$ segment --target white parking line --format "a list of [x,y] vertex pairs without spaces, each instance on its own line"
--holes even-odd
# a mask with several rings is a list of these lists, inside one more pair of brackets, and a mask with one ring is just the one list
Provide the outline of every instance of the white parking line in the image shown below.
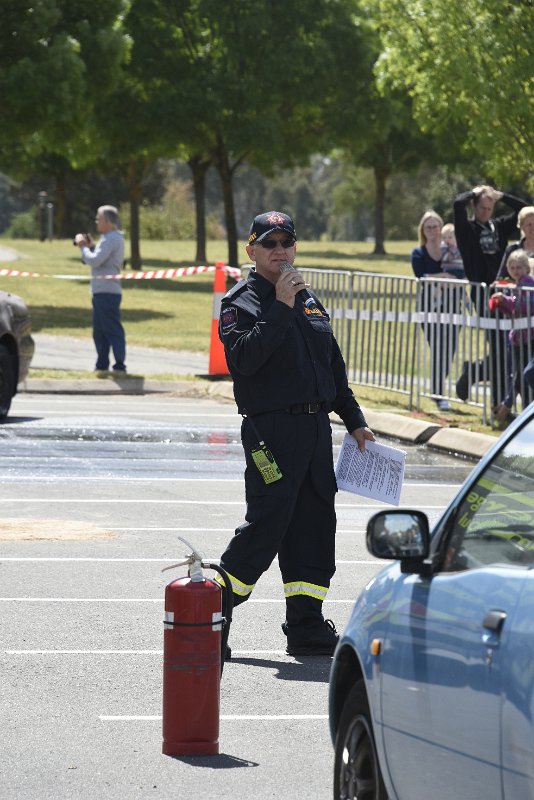
[[[104,558],[98,557],[7,557],[5,558],[0,556],[0,563],[7,562],[102,562],[109,562],[113,563],[117,562],[136,563],[153,562],[158,563],[175,563],[178,557],[172,558],[121,558],[123,557],[114,558],[108,557]],[[213,558],[206,556],[203,561],[218,562],[219,558]]]
[[[127,532],[136,531],[177,532],[200,532],[209,533],[213,532],[234,533],[235,527],[227,528],[193,527],[189,526],[181,527],[145,526],[147,527],[133,526],[110,526],[106,525],[105,528],[108,531],[123,531]],[[351,530],[353,529],[342,530],[338,529],[337,533],[363,533],[366,531]],[[18,518],[11,518],[12,521]],[[23,519],[26,520],[25,516]]]
[[26,650],[4,650],[5,654],[10,655],[162,655],[164,650],[129,650],[125,649],[121,650],[101,649],[58,650],[44,649],[30,649]]
[[[196,410],[192,410],[188,412],[171,412],[143,410],[141,411],[132,411],[128,410],[127,414],[128,418],[133,417],[145,417],[149,418],[153,416],[160,418],[184,418],[188,419],[192,417],[198,419],[208,418],[229,419],[233,419],[236,428],[240,427],[240,420],[236,418],[235,413],[204,412]],[[48,415],[52,419],[56,418],[63,419],[63,414],[54,414],[51,410]],[[122,420],[120,426],[122,429],[131,427]],[[35,406],[35,411],[40,411],[42,416],[43,409]],[[27,413],[31,408],[27,406],[24,410]],[[18,423],[13,422],[11,427]],[[33,426],[38,430],[38,426]],[[77,413],[84,413],[80,411]],[[103,428],[106,426],[99,426]]]
[[[216,499],[187,500],[183,499],[172,500],[166,499],[130,499],[122,497],[120,501],[121,506],[132,504],[155,505],[190,505],[243,506],[243,500],[227,501]],[[30,498],[25,492],[24,499],[25,505],[32,504],[90,504],[94,505],[96,501],[92,498]],[[389,508],[387,504],[370,504],[355,501],[354,503],[336,503],[336,508],[347,508],[360,510],[379,509]],[[108,498],[98,497],[98,504],[117,504],[117,497]],[[445,504],[438,505],[418,505],[420,510],[429,509],[444,509]],[[0,498],[0,503],[11,503],[16,502],[17,498]]]
[[[232,501],[216,500],[203,499],[205,500],[187,500],[183,499],[177,500],[159,499],[130,499],[121,497],[120,502],[121,506],[132,504],[155,505],[174,505],[178,504],[207,505],[230,505],[234,506],[243,505],[243,500]],[[55,505],[60,504],[90,504],[94,505],[96,501],[100,505],[106,503],[113,504],[117,504],[117,497],[104,498],[99,496],[97,501],[93,498],[35,498],[29,497],[25,491],[23,500],[24,499],[25,504],[51,504]],[[17,498],[0,498],[0,503],[11,503],[16,502]]]
[[[327,720],[329,715],[321,714],[311,714],[303,715],[299,714],[291,715],[286,714],[276,715],[258,715],[254,714],[232,715],[227,715],[223,714],[218,718],[222,721],[246,721],[244,720],[256,721],[303,720],[301,721],[318,720]],[[162,715],[99,715],[101,721],[123,722],[138,721],[162,721]]]
[[[177,558],[108,558],[86,557],[0,557],[0,563],[7,562],[55,562],[64,563],[76,562],[133,563],[175,563]],[[378,565],[384,563],[380,561],[367,559],[363,560],[337,560],[336,565],[368,564],[373,565]],[[203,561],[219,562],[219,558],[210,558],[208,555]]]
[[[163,655],[163,649],[158,649],[132,650],[124,649],[120,650],[116,649],[80,649],[76,650],[72,649],[57,650],[47,649],[34,649],[20,650],[5,650],[5,655]],[[241,656],[274,655],[283,656],[287,656],[286,650],[238,650],[232,649],[232,657]]]
[[[0,597],[0,603],[101,603],[164,603],[164,598],[72,598],[20,597]],[[255,599],[251,598],[246,602],[261,604],[285,604],[285,599]],[[325,600],[324,603],[337,604],[354,604],[355,598],[347,600]]]
[[[158,478],[150,477],[110,476],[106,474],[99,476],[67,477],[62,473],[46,472],[46,481],[54,479],[59,480],[63,483],[110,483],[117,482],[122,484],[126,483],[141,483],[145,484],[164,483],[196,483],[200,482],[235,483],[244,484],[242,478],[237,479],[221,477],[213,478],[200,478],[162,477]],[[42,473],[32,476],[23,476],[10,476],[6,478],[2,477],[2,483],[18,483],[23,480],[24,484],[31,483],[43,483]],[[63,462],[71,461],[79,462],[80,457],[76,456],[69,458],[62,456],[58,459]],[[137,460],[128,458],[129,465]],[[190,460],[185,460],[189,465],[196,462]],[[22,466],[19,462],[18,467],[22,472]],[[35,457],[31,457],[32,463]]]
[[112,531],[168,531],[173,532],[178,531],[201,532],[223,532],[227,533],[229,532],[233,533],[235,531],[235,527],[230,528],[186,527],[163,527],[157,526],[137,527],[139,526],[130,527],[106,526],[106,529]]
[[[106,472],[99,476],[86,476],[80,477],[66,476],[62,473],[46,472],[46,481],[57,480],[63,483],[91,483],[95,484],[102,483],[109,484],[113,483],[130,484],[140,483],[145,484],[172,483],[215,483],[224,484],[228,483],[244,485],[243,478],[229,478],[222,476],[212,478],[200,476],[194,478],[172,477],[133,477],[129,475],[123,475],[109,476]],[[402,484],[404,489],[418,487],[446,489],[452,489],[456,490],[462,485],[462,481],[455,483],[427,483],[422,477],[420,481],[406,481]],[[23,481],[25,485],[33,483],[43,483],[43,477],[40,473],[33,476],[25,475],[14,475],[1,478],[4,484],[16,484]],[[78,462],[80,457],[76,456],[69,458],[62,456],[57,459],[63,462],[71,461]],[[195,462],[184,459],[189,465]],[[22,465],[18,463],[18,467],[22,472]],[[181,461],[175,460],[173,464],[181,463]],[[431,508],[434,506],[422,506],[422,508]],[[131,463],[137,459],[127,459]]]
[[0,603],[15,603],[19,602],[24,603],[160,603],[164,602],[164,598],[85,598],[35,597],[0,597]]

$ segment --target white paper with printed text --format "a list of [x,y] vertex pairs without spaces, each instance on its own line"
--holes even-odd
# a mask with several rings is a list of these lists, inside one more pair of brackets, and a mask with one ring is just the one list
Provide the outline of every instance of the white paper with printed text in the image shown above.
[[366,441],[365,453],[361,453],[355,440],[351,435],[346,434],[343,441],[336,465],[335,471],[338,488],[346,491],[394,505],[399,505],[404,476],[406,452],[396,448],[370,441]]

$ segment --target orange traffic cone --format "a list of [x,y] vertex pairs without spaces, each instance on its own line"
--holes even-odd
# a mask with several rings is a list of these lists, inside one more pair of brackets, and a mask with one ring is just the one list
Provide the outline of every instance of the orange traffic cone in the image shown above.
[[226,375],[230,373],[227,365],[223,345],[219,338],[218,331],[219,319],[222,299],[226,293],[226,274],[223,270],[224,265],[224,261],[217,261],[215,265],[216,269],[215,273],[214,286],[211,336],[209,366],[209,375]]

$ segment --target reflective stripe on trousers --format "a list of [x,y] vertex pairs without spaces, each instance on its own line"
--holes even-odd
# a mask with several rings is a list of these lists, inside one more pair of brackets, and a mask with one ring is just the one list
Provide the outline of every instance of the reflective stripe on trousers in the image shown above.
[[286,583],[284,585],[284,595],[286,599],[300,595],[308,596],[321,601],[325,600],[328,589],[329,588],[302,581],[299,581]]
[[[255,585],[248,585],[244,583],[238,579],[234,576],[228,573],[231,582],[232,588],[233,593],[241,597],[246,598],[250,595]],[[214,580],[220,584],[221,586],[225,586],[225,582],[221,575],[217,575]]]

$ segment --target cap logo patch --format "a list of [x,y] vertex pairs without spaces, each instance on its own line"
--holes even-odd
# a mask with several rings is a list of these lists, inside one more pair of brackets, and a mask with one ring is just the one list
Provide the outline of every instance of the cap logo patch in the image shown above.
[[272,212],[274,213],[269,214],[267,218],[269,224],[273,225],[277,225],[282,224],[285,222],[284,218],[281,214],[277,212]]

